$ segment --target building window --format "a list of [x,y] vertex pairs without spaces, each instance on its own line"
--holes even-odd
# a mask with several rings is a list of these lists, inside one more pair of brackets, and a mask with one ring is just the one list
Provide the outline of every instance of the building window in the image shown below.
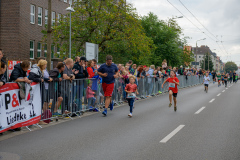
[[67,0],[64,0],[65,3],[67,3]]
[[44,57],[47,57],[47,44],[45,44],[44,47]]
[[32,5],[30,7],[30,22],[31,24],[35,24],[35,7],[36,6]]
[[40,7],[38,7],[38,25],[41,26],[42,26],[42,8]]
[[54,58],[55,48],[55,47],[52,43],[51,48],[51,58]]
[[201,56],[198,57],[201,58]]
[[56,12],[52,12],[52,26],[56,25],[55,24],[56,14]]
[[48,11],[49,10],[45,9],[45,25],[49,24],[48,23]]
[[57,23],[58,21],[58,24],[61,19],[62,15],[60,14],[58,14]]
[[66,15],[63,16],[63,21],[66,22]]
[[42,45],[39,41],[38,43],[37,48],[37,57],[41,57]]
[[72,5],[72,0],[69,0],[69,4]]
[[30,41],[30,59],[34,59],[34,41]]

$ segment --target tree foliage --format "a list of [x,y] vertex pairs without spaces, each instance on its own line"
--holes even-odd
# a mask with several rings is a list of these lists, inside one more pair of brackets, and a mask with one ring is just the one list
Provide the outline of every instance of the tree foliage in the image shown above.
[[[213,71],[214,63],[213,65],[212,58],[209,53],[206,53],[203,57],[204,60],[201,62],[201,68],[205,70],[208,70]],[[209,64],[209,69],[208,66],[208,62]]]
[[228,74],[231,70],[233,73],[234,69],[235,71],[239,69],[238,68],[236,64],[235,63],[235,62],[230,61],[232,62],[227,62],[225,65],[225,70]]
[[183,47],[186,43],[186,39],[185,38],[181,39],[180,36],[183,30],[179,27],[174,19],[169,19],[168,23],[162,20],[159,20],[157,16],[150,12],[147,16],[143,16],[142,19],[142,25],[145,30],[146,35],[152,39],[156,48],[151,57],[151,63],[155,64],[156,65],[161,65],[162,61],[166,59],[168,63],[168,65],[177,66],[181,65],[185,62],[190,63],[193,59],[193,54],[190,52],[185,52],[183,51]]
[[[88,42],[92,43],[99,44],[99,58],[100,62],[104,62],[106,54],[111,54],[114,58],[114,63],[123,63],[130,59],[134,60],[134,62],[139,63],[150,61],[151,54],[155,48],[151,39],[145,35],[144,30],[141,25],[141,22],[137,13],[135,9],[130,5],[125,3],[125,0],[106,0],[102,1],[96,0],[77,0],[74,4],[75,12],[72,12],[72,56],[80,56],[85,55],[85,43]],[[52,32],[54,44],[57,44],[60,48],[60,57],[68,56],[69,48],[69,15],[61,20],[53,28],[53,32]]]

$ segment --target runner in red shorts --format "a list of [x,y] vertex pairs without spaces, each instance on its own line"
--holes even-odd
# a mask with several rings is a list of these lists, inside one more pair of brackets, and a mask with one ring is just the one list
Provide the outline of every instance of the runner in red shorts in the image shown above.
[[171,77],[164,81],[164,83],[162,85],[162,89],[164,85],[167,82],[169,82],[169,100],[170,102],[169,107],[173,106],[172,105],[172,97],[173,95],[174,105],[174,110],[176,113],[177,109],[177,105],[176,107],[177,101],[177,96],[178,90],[177,86],[179,85],[179,81],[177,77],[175,77],[175,75],[174,71],[171,71],[170,76]]
[[101,65],[99,69],[98,70],[98,75],[102,77],[102,85],[104,93],[105,98],[106,96],[105,104],[105,108],[103,112],[102,113],[105,117],[107,114],[107,110],[109,106],[111,99],[114,87],[115,79],[116,78],[117,78],[118,73],[118,69],[116,65],[112,63],[112,59],[113,59],[111,55],[108,55],[106,58],[106,63]]

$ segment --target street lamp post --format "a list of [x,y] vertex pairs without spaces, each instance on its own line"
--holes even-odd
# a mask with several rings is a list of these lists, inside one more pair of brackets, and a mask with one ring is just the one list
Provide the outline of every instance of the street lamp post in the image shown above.
[[197,61],[197,42],[203,40],[207,39],[205,38],[201,39],[196,41],[196,57],[195,68],[197,69],[196,65]]
[[71,2],[70,4],[70,8],[69,6],[66,10],[70,12],[70,23],[69,36],[69,58],[71,58],[71,12],[72,12],[76,11],[71,7]]
[[[183,17],[183,16],[180,16],[178,17],[169,18],[173,20],[174,19],[184,18]],[[168,22],[168,28],[169,26],[169,20]]]

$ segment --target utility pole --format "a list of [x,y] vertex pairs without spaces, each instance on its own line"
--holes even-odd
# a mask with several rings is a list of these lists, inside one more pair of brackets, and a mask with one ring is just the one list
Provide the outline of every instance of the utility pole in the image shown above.
[[51,31],[52,33],[51,22],[52,15],[51,6],[51,0],[48,0],[48,17],[47,32],[47,70],[50,71],[51,69]]
[[209,69],[209,52],[208,54],[208,71]]
[[205,71],[205,61],[206,57],[204,55],[204,67],[203,67]]

